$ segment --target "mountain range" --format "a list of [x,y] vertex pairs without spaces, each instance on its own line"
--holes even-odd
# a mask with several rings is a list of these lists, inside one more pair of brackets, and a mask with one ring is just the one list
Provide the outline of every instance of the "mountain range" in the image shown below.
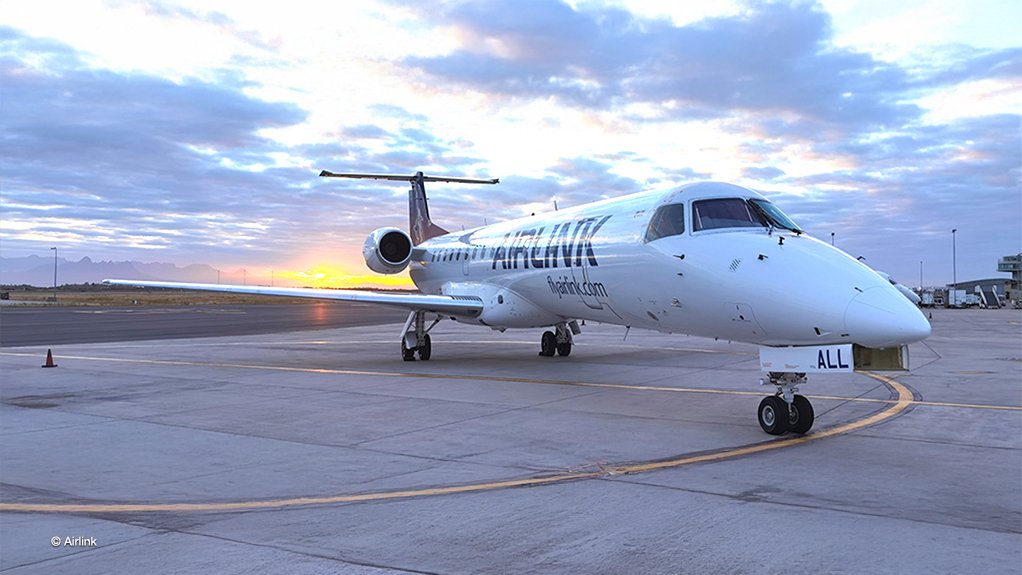
[[[57,285],[92,283],[98,283],[107,278],[118,278],[210,283],[216,283],[218,279],[218,270],[206,264],[196,264],[180,267],[171,263],[146,263],[135,261],[94,261],[86,256],[75,262],[57,257]],[[42,287],[52,286],[54,282],[54,259],[32,255],[26,257],[0,258],[0,285],[20,285],[24,284]],[[223,282],[241,280],[242,273],[239,269],[237,272],[223,273]]]

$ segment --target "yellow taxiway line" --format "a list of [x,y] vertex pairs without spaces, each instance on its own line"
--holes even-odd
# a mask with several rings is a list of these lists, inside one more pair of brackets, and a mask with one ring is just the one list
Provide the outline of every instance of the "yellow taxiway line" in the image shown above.
[[812,442],[827,438],[845,434],[877,424],[898,415],[914,403],[911,391],[899,382],[885,376],[864,372],[862,373],[890,387],[898,395],[887,407],[873,415],[802,436],[794,436],[753,445],[722,450],[715,452],[663,460],[604,466],[599,471],[577,472],[440,487],[368,493],[214,503],[108,503],[86,504],[57,503],[53,504],[0,502],[0,512],[89,513],[199,512],[221,512],[288,508],[304,506],[392,500],[489,491],[518,487],[537,486],[618,475],[635,474],[678,467],[698,463],[717,462]]

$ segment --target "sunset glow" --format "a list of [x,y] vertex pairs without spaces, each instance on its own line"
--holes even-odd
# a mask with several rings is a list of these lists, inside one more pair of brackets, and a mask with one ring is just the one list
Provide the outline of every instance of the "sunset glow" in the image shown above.
[[374,274],[368,270],[363,274],[354,273],[350,270],[328,265],[317,265],[305,270],[287,270],[274,272],[278,285],[287,285],[297,287],[354,288],[365,287],[399,289],[414,289],[414,285],[407,273],[388,275]]

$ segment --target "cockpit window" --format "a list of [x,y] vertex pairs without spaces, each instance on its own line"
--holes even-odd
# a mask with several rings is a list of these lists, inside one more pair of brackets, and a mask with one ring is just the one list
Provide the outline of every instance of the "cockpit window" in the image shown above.
[[787,229],[801,234],[801,229],[783,212],[773,204],[768,201],[760,199],[750,199],[749,201],[752,206],[762,211],[762,215],[768,220],[768,224],[778,228]]
[[646,243],[665,237],[679,235],[685,232],[684,217],[684,204],[672,204],[662,206],[657,209],[652,218],[648,227],[645,239]]
[[749,227],[760,227],[765,225],[755,213],[745,200],[740,198],[722,198],[693,201],[693,230],[695,231],[724,228]]
[[774,205],[768,201],[760,199],[723,198],[717,199],[702,200],[693,202],[693,231],[726,228],[764,227],[769,228],[785,229],[801,234],[801,230],[790,218]]

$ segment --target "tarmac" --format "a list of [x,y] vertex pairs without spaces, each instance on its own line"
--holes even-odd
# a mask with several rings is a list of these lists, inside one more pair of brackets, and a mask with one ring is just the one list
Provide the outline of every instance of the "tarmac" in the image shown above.
[[245,335],[379,324],[389,322],[403,322],[408,314],[404,310],[358,302],[319,302],[297,304],[276,304],[102,307],[98,306],[64,306],[0,308],[0,347],[145,340]]
[[[811,378],[801,391],[812,400],[818,418],[806,436],[768,437],[756,424],[755,408],[770,389],[761,387],[755,346],[634,330],[589,324],[568,357],[538,357],[540,330],[498,333],[442,321],[432,332],[433,358],[427,362],[400,361],[397,324],[191,339],[145,340],[162,316],[139,316],[137,332],[126,326],[119,342],[6,346],[0,349],[0,567],[3,573],[572,573],[1009,573],[1022,571],[1022,311],[933,309],[933,336],[911,347],[912,373],[838,374]],[[41,369],[48,348],[59,367]]]

